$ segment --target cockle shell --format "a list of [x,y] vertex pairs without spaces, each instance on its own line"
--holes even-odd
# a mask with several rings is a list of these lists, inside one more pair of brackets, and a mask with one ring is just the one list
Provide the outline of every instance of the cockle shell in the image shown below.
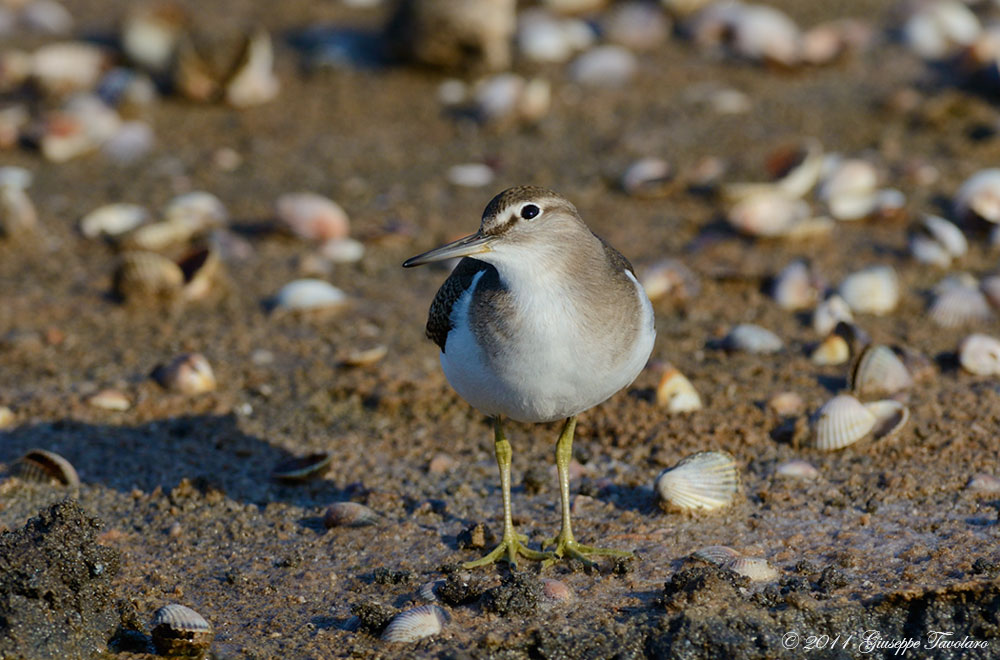
[[760,326],[752,324],[739,324],[732,329],[722,342],[723,347],[728,350],[741,351],[757,354],[775,353],[783,349],[784,345],[782,340],[776,334]]
[[850,307],[841,296],[834,294],[819,303],[813,313],[812,321],[814,330],[821,335],[827,335],[841,322],[853,323],[853,317]]
[[973,278],[949,277],[944,280],[935,287],[936,294],[929,309],[928,314],[933,321],[943,327],[956,327],[986,321],[993,317],[993,312],[986,297]]
[[875,424],[872,431],[875,438],[880,439],[889,437],[899,431],[908,421],[910,414],[909,409],[901,402],[891,399],[887,399],[864,404],[865,408],[875,417]]
[[201,658],[210,645],[213,635],[211,626],[200,614],[188,607],[178,604],[170,604],[157,609],[150,623],[153,642],[160,654],[169,657],[186,657]]
[[724,566],[742,555],[739,552],[729,546],[719,545],[713,545],[701,548],[691,553],[691,557],[718,566]]
[[844,279],[839,288],[839,293],[852,310],[857,313],[870,313],[876,315],[884,315],[896,308],[899,298],[899,283],[897,274],[891,266],[873,266],[868,268],[852,273]]
[[133,230],[148,220],[149,214],[145,208],[137,204],[123,203],[114,203],[99,207],[85,215],[80,221],[80,230],[83,235],[89,238],[96,238],[100,236],[116,237]]
[[769,581],[777,578],[778,572],[763,558],[746,557],[739,552],[727,546],[717,545],[702,548],[692,553],[692,557],[734,572],[748,578],[752,581]]
[[819,366],[836,365],[845,363],[850,358],[850,347],[847,341],[839,334],[834,333],[829,335],[813,349],[810,355],[810,361]]
[[702,408],[702,402],[700,397],[689,380],[676,368],[670,367],[664,373],[656,389],[656,400],[658,405],[666,407],[669,412],[673,413],[694,411]]
[[322,241],[345,238],[349,235],[349,222],[347,214],[339,204],[319,194],[308,192],[283,194],[276,201],[276,216],[281,225],[295,235],[304,239]]
[[438,634],[442,631],[444,625],[448,623],[450,618],[446,611],[435,605],[423,605],[399,613],[393,618],[381,635],[382,641],[397,643],[409,643]]
[[826,204],[831,216],[839,220],[855,220],[868,216],[876,209],[878,202],[876,191],[878,183],[878,172],[873,164],[863,159],[855,158],[842,159],[838,157],[832,157],[834,161],[828,161],[818,189],[818,198]]
[[178,356],[166,365],[161,365],[154,369],[152,376],[160,385],[166,389],[189,395],[198,394],[214,390],[216,386],[216,379],[213,371],[207,359],[201,353],[186,353]]
[[658,477],[655,483],[655,488],[659,496],[661,507],[666,508],[674,507],[682,510],[712,510],[728,506],[732,503],[739,491],[741,482],[739,469],[734,458],[726,452],[718,451],[707,451],[692,455],[682,460],[674,467],[663,471]]
[[961,185],[954,198],[953,207],[955,216],[960,219],[967,219],[971,216],[977,217],[988,222],[1000,223],[1000,168],[989,168],[977,172],[971,176]]
[[169,298],[178,294],[184,285],[184,273],[175,262],[157,253],[148,251],[130,251],[122,254],[119,264],[114,275],[114,289],[124,299],[152,298],[157,297]]
[[289,483],[295,483],[304,482],[321,476],[326,473],[334,456],[328,452],[316,452],[305,456],[292,458],[281,462],[272,472],[272,477],[277,480]]
[[992,336],[977,333],[969,336],[964,339],[959,347],[958,353],[961,366],[967,371],[977,375],[1000,375],[1000,340]]
[[122,392],[112,389],[104,389],[88,397],[86,401],[90,406],[101,409],[115,411],[126,411],[131,407],[132,403]]
[[774,279],[771,294],[780,307],[789,310],[799,310],[807,308],[814,304],[819,294],[818,288],[807,263],[802,260],[796,260],[787,265]]
[[32,449],[22,456],[13,467],[16,475],[24,480],[46,482],[54,480],[71,488],[78,488],[80,484],[78,473],[69,461],[57,453],[40,449]]
[[814,446],[822,450],[835,450],[851,445],[863,438],[871,432],[877,420],[875,415],[851,395],[841,394],[826,402],[817,412],[813,422]]
[[871,395],[891,395],[911,387],[914,382],[912,376],[902,360],[889,346],[873,344],[866,347],[860,354],[850,374],[850,386],[853,392],[860,396]]
[[968,242],[962,231],[956,225],[941,217],[928,214],[923,220],[920,226],[923,235],[937,244],[951,257],[960,257],[966,254],[968,250]]
[[820,473],[812,464],[804,460],[798,459],[793,459],[784,462],[777,466],[775,470],[775,475],[784,478],[812,480],[818,478]]
[[980,288],[983,293],[991,305],[1000,311],[1000,275],[991,275],[983,278],[980,282]]

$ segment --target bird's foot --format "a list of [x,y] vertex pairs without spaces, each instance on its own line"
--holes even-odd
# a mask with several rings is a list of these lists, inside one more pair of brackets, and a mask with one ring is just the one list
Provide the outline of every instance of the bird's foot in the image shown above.
[[589,546],[576,542],[571,533],[567,534],[564,529],[555,538],[549,539],[542,544],[543,549],[555,544],[555,550],[546,554],[551,555],[544,562],[544,566],[550,565],[558,559],[576,559],[588,567],[597,566],[590,556],[603,556],[627,558],[631,558],[635,555],[630,551]]
[[536,551],[529,548],[525,545],[528,540],[525,535],[512,533],[505,533],[500,543],[489,553],[480,559],[464,563],[462,568],[470,569],[488,565],[500,561],[506,561],[512,566],[516,568],[518,555],[533,561],[544,561],[552,558],[553,553]]

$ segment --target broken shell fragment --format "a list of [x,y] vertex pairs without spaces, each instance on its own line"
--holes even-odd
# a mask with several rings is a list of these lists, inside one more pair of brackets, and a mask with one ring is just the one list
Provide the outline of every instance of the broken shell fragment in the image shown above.
[[740,556],[725,566],[730,570],[755,582],[763,582],[775,580],[779,576],[779,572],[768,563],[766,559],[758,557],[748,557]]
[[668,412],[674,413],[687,412],[702,409],[701,398],[688,379],[676,368],[670,367],[664,373],[656,389],[656,401],[658,405],[667,407]]
[[764,354],[775,353],[782,350],[784,346],[783,341],[774,333],[760,326],[752,324],[739,324],[733,328],[723,340],[722,345],[726,350],[735,351],[741,351],[756,354]]
[[209,231],[209,230],[224,227],[228,219],[228,212],[225,206],[218,197],[211,193],[204,191],[193,191],[175,197],[169,201],[163,210],[163,217],[165,222],[182,224],[189,227],[193,235]]
[[347,214],[339,204],[319,194],[308,192],[284,194],[276,202],[276,217],[281,226],[296,236],[308,240],[324,241],[347,238],[349,232],[349,222]]
[[728,211],[727,220],[734,229],[746,235],[765,238],[786,236],[792,233],[796,226],[809,220],[811,213],[808,203],[780,192],[770,191],[763,191],[742,198]]
[[993,312],[986,297],[973,278],[948,278],[936,287],[937,292],[929,309],[928,314],[933,321],[943,327],[952,328],[987,321],[993,317]]
[[834,294],[817,305],[813,313],[812,321],[814,330],[821,335],[826,335],[833,331],[839,322],[853,323],[853,317],[850,306],[841,296]]
[[199,353],[186,353],[178,356],[166,365],[160,365],[153,370],[152,377],[165,389],[189,395],[198,394],[214,390],[216,386],[216,381],[213,370],[205,357]]
[[908,421],[910,413],[908,408],[900,402],[892,399],[888,399],[864,404],[865,408],[875,417],[875,424],[873,428],[873,434],[876,439],[888,438],[900,430]]
[[139,205],[127,203],[113,203],[98,208],[85,215],[80,221],[80,231],[86,238],[96,238],[101,236],[116,237],[133,230],[144,223],[149,219],[149,213],[145,208]]
[[847,362],[850,357],[850,347],[846,340],[839,334],[834,333],[829,335],[813,349],[810,355],[811,362],[819,366],[838,365]]
[[656,480],[655,489],[659,496],[660,505],[665,509],[673,507],[683,510],[713,510],[728,506],[732,503],[740,488],[740,476],[739,469],[734,458],[726,452],[718,451],[707,451],[692,455],[682,460],[674,467],[663,471]]
[[169,298],[179,293],[184,283],[184,273],[179,265],[171,260],[154,252],[137,250],[123,253],[114,274],[114,288],[117,294],[126,300],[144,298]]
[[57,453],[40,449],[32,449],[22,456],[14,466],[14,473],[19,477],[27,481],[46,482],[55,481],[74,489],[79,487],[80,480],[77,472],[69,461]]
[[953,207],[955,217],[964,220],[975,217],[991,223],[1000,223],[1000,168],[989,168],[977,172],[970,177],[961,185],[954,198]]
[[443,627],[450,619],[449,615],[441,608],[435,605],[423,605],[399,613],[391,620],[381,636],[382,641],[397,643],[410,643],[440,633]]
[[912,376],[901,358],[889,346],[873,344],[866,347],[860,354],[851,372],[849,380],[851,390],[859,396],[874,395],[891,395],[910,388],[914,383]]
[[870,313],[876,315],[884,315],[896,308],[899,298],[899,283],[897,274],[891,266],[873,266],[850,274],[844,279],[839,288],[840,295],[852,310],[857,313]]
[[352,351],[345,356],[342,361],[342,365],[353,367],[362,367],[369,366],[376,363],[386,356],[388,352],[388,348],[385,344],[380,344],[367,349],[363,349]]
[[948,265],[952,259],[965,255],[968,250],[968,242],[961,230],[954,224],[945,219],[938,216],[929,215],[925,217],[910,238],[910,248],[913,255],[918,261],[944,267]]
[[161,655],[172,657],[202,658],[210,645],[213,637],[212,627],[199,613],[188,607],[178,604],[170,604],[157,609],[150,623],[153,642],[157,650]]
[[966,371],[978,375],[1000,375],[1000,339],[984,334],[972,334],[964,339],[959,347],[959,362]]
[[323,280],[308,278],[292,281],[283,287],[276,295],[273,300],[273,307],[277,310],[294,311],[341,307],[347,302],[347,296],[344,292]]
[[875,415],[851,395],[843,394],[830,399],[817,411],[813,424],[814,446],[819,449],[829,451],[840,449],[855,443],[863,438],[871,432],[877,420]]
[[352,502],[337,502],[330,505],[325,511],[323,521],[326,528],[339,527],[358,527],[369,526],[377,524],[379,517],[375,511],[363,504]]
[[234,72],[225,85],[225,101],[234,108],[244,108],[262,104],[274,99],[279,92],[280,84],[274,73],[274,57],[271,39],[267,31],[263,29],[257,29],[247,40],[244,49]]
[[772,296],[781,308],[789,310],[798,310],[808,308],[814,304],[819,294],[819,290],[807,263],[801,260],[796,260],[787,265],[775,278],[772,285]]
[[320,476],[326,472],[333,458],[332,454],[325,452],[318,452],[303,457],[293,458],[279,464],[272,472],[272,477],[276,480],[293,483],[303,482]]
[[768,168],[778,177],[774,182],[760,183],[732,183],[725,186],[723,191],[726,198],[736,201],[759,195],[771,196],[779,195],[789,199],[800,199],[815,185],[823,168],[824,158],[822,145],[818,140],[808,139],[794,149],[781,149],[769,159]]

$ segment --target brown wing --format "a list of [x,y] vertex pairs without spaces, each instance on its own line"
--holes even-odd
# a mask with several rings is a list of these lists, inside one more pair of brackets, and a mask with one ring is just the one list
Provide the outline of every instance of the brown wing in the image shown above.
[[493,267],[486,263],[468,257],[462,259],[439,289],[431,305],[426,327],[426,336],[437,344],[444,353],[446,349],[446,343],[448,334],[452,328],[451,317],[453,306],[460,297],[471,285],[476,274],[482,271],[496,271]]
[[625,270],[630,271],[634,276],[635,272],[631,262],[602,238],[597,236],[603,247],[607,257],[615,272],[621,272]]

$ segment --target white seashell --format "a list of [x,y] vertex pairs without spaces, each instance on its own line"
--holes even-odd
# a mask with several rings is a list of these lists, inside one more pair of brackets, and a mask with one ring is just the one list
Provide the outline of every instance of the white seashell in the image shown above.
[[672,367],[665,371],[656,389],[656,401],[658,405],[665,406],[670,413],[691,412],[702,408],[702,402],[700,397],[689,380],[679,371]]
[[955,216],[960,219],[966,219],[970,216],[974,216],[986,221],[994,223],[1000,223],[1000,168],[991,168],[978,171],[967,179],[960,187],[955,196],[953,203],[953,208]]
[[31,76],[35,81],[47,94],[62,95],[94,88],[107,61],[106,51],[90,43],[72,41],[47,44],[32,52],[31,67]]
[[960,364],[966,371],[978,375],[1000,375],[1000,339],[984,334],[972,334],[964,339],[960,345],[958,351]]
[[33,176],[31,172],[25,168],[14,166],[0,166],[0,188],[14,188],[24,190],[30,187],[33,180]]
[[948,267],[952,261],[953,257],[944,246],[935,240],[927,236],[920,234],[915,234],[910,236],[908,243],[911,254],[918,262],[942,268]]
[[845,339],[838,334],[835,333],[828,336],[814,348],[810,355],[811,362],[819,366],[838,365],[847,362],[850,356],[850,347]]
[[71,98],[61,110],[46,115],[40,141],[40,149],[46,159],[53,162],[63,162],[92,151],[96,149],[120,129],[121,119],[116,111],[108,106],[97,96],[85,94]]
[[131,401],[122,393],[116,390],[110,389],[105,389],[87,398],[87,402],[90,406],[106,410],[117,411],[127,411],[131,406]]
[[787,195],[772,189],[758,192],[741,199],[728,211],[727,218],[732,227],[743,234],[760,237],[777,237],[789,235],[797,225],[807,220],[811,214],[811,209],[805,201]]
[[280,310],[307,310],[338,307],[344,305],[347,301],[347,297],[344,292],[323,280],[307,278],[293,281],[285,285],[277,294],[274,299],[274,308]]
[[200,614],[188,607],[177,604],[170,604],[156,610],[150,624],[153,642],[160,655],[170,657],[187,657],[198,658],[203,657],[211,643],[213,633],[210,625]]
[[873,344],[866,347],[860,354],[851,372],[849,380],[852,391],[860,396],[879,394],[891,395],[910,388],[914,383],[912,376],[902,360],[889,346]]
[[216,379],[213,371],[207,359],[201,353],[186,353],[178,356],[166,365],[158,366],[153,372],[152,376],[160,385],[166,389],[188,395],[193,395],[211,391],[216,388]]
[[121,241],[122,245],[128,248],[154,252],[164,250],[169,247],[186,243],[198,233],[194,225],[184,221],[160,221],[141,225],[132,231],[123,235]]
[[122,48],[130,60],[150,72],[160,74],[165,73],[170,66],[186,18],[179,5],[172,3],[158,3],[154,4],[138,3],[131,7],[124,21],[121,32]]
[[692,455],[682,460],[674,467],[663,471],[656,480],[655,487],[663,507],[674,507],[684,510],[712,510],[730,505],[740,490],[740,476],[739,469],[733,457],[729,453],[718,451],[707,451]]
[[410,643],[440,633],[443,627],[450,619],[449,615],[442,609],[435,605],[424,605],[401,612],[394,617],[381,635],[382,641],[397,643]]
[[439,587],[443,586],[446,582],[445,580],[435,580],[422,584],[418,591],[419,596],[424,600],[433,603],[438,601],[437,591]]
[[895,270],[890,266],[874,266],[849,274],[840,285],[839,293],[852,310],[857,313],[869,313],[877,315],[883,315],[893,310],[897,306],[899,298],[899,282]]
[[837,324],[841,322],[853,323],[853,317],[850,306],[841,296],[834,294],[818,304],[813,313],[812,322],[813,327],[817,334],[826,335],[833,331]]
[[980,34],[982,27],[976,15],[964,4],[955,0],[937,0],[924,3],[907,19],[902,29],[903,40],[911,50],[924,59],[932,60],[943,59],[956,54],[961,47],[971,44]]
[[180,195],[170,200],[163,210],[163,216],[166,222],[181,222],[190,226],[197,232],[201,232],[224,226],[228,219],[228,213],[223,203],[214,194],[203,191],[195,191]]
[[807,263],[801,260],[796,260],[787,265],[775,278],[772,287],[772,296],[781,308],[789,310],[799,310],[807,308],[814,304],[818,296],[819,292]]
[[802,398],[798,393],[791,391],[784,391],[776,394],[768,399],[767,406],[779,415],[785,417],[798,415],[803,407],[803,402]]
[[482,121],[500,121],[516,116],[519,102],[525,88],[526,82],[524,78],[516,74],[510,73],[503,73],[489,77],[478,82],[473,89],[473,103],[476,114]]
[[793,459],[778,465],[775,471],[775,475],[781,477],[795,479],[813,480],[819,477],[819,471],[810,463],[804,460],[798,459]]
[[908,421],[910,413],[908,408],[898,401],[890,399],[863,404],[865,408],[875,417],[875,424],[872,429],[874,437],[878,439],[890,437],[900,430]]
[[323,196],[308,192],[291,193],[280,196],[276,202],[276,215],[279,222],[295,235],[303,239],[324,241],[345,238],[349,235],[349,222],[347,214],[339,204]]
[[616,88],[621,87],[628,83],[634,75],[638,67],[635,56],[629,51],[619,46],[611,45],[604,45],[592,49],[580,55],[569,66],[569,76],[575,83],[590,87],[603,87]]
[[789,66],[797,65],[801,58],[802,36],[798,27],[786,14],[775,8],[763,5],[741,5],[730,25],[730,49],[738,56],[753,60]]
[[725,566],[741,556],[739,552],[729,546],[719,545],[713,545],[700,548],[692,553],[690,557],[718,566]]
[[482,163],[468,163],[452,166],[447,172],[447,179],[451,184],[464,187],[481,187],[491,184],[495,175],[493,169],[487,165]]
[[725,566],[727,568],[740,575],[748,578],[754,582],[762,582],[776,580],[780,573],[763,558],[747,557],[742,556],[735,559]]
[[763,193],[771,194],[782,193],[788,198],[797,199],[803,197],[818,181],[826,160],[824,156],[822,144],[813,137],[804,141],[798,150],[792,155],[791,164],[776,181],[769,183],[735,183],[725,186],[724,193],[728,199],[737,200]]
[[153,130],[150,124],[141,120],[130,120],[122,123],[118,130],[106,140],[102,144],[100,148],[102,154],[112,162],[119,165],[128,165],[146,156],[153,148],[155,141]]
[[681,261],[677,259],[667,258],[657,262],[645,270],[640,281],[648,297],[654,301],[665,296],[670,295],[682,299],[688,299],[696,295],[700,290],[700,284],[696,275]]
[[667,41],[671,25],[669,21],[662,10],[646,2],[638,2],[634,0],[616,4],[605,17],[602,22],[604,35],[607,40],[634,50],[644,51],[654,49]]
[[817,25],[805,31],[802,36],[801,43],[801,58],[806,63],[814,65],[822,65],[830,63],[842,54],[848,48],[844,34],[844,28],[840,22],[835,21]]
[[930,237],[937,241],[951,256],[958,257],[965,255],[968,250],[968,243],[962,231],[954,224],[945,219],[938,216],[929,215],[924,218],[922,226]]
[[85,237],[94,238],[101,236],[115,237],[132,230],[148,220],[149,214],[145,208],[136,204],[122,203],[114,203],[97,208],[86,215],[80,220],[80,230]]
[[348,238],[326,240],[319,248],[319,255],[333,263],[345,264],[346,263],[355,263],[359,261],[363,258],[365,251],[364,244],[354,239]]
[[851,395],[841,394],[826,402],[817,412],[813,422],[814,446],[819,449],[829,451],[838,449],[851,445],[865,437],[875,427],[877,417]]
[[38,219],[36,208],[24,189],[10,186],[0,187],[0,237],[7,236],[11,237],[32,232],[37,227]]
[[622,176],[621,187],[628,194],[635,197],[648,198],[658,197],[667,194],[670,189],[669,185],[673,178],[673,167],[664,159],[652,157],[646,157],[638,160],[629,165]]
[[986,297],[980,289],[973,284],[965,284],[940,286],[939,290],[930,307],[928,313],[929,317],[940,326],[951,328],[987,321],[993,317],[993,312]]
[[967,490],[988,494],[993,494],[1000,493],[1000,479],[993,475],[985,473],[977,473],[971,477],[966,487]]
[[537,122],[549,113],[552,95],[551,86],[548,80],[541,78],[533,78],[528,80],[521,93],[517,103],[517,114],[520,119],[526,122]]
[[137,250],[123,253],[114,275],[114,289],[125,300],[160,297],[168,298],[180,293],[184,283],[184,273],[174,261],[154,252]]
[[594,32],[586,22],[573,18],[558,18],[541,9],[528,9],[519,13],[516,41],[519,52],[528,59],[538,62],[565,62],[574,54],[591,46],[595,39]]
[[741,351],[757,354],[775,353],[783,349],[784,345],[782,340],[776,334],[760,326],[752,324],[739,324],[732,329],[722,342],[723,347],[728,350]]
[[257,29],[248,39],[237,70],[227,82],[225,88],[225,100],[231,107],[244,108],[262,104],[274,99],[279,92],[280,84],[274,73],[274,58],[271,38],[265,29]]

